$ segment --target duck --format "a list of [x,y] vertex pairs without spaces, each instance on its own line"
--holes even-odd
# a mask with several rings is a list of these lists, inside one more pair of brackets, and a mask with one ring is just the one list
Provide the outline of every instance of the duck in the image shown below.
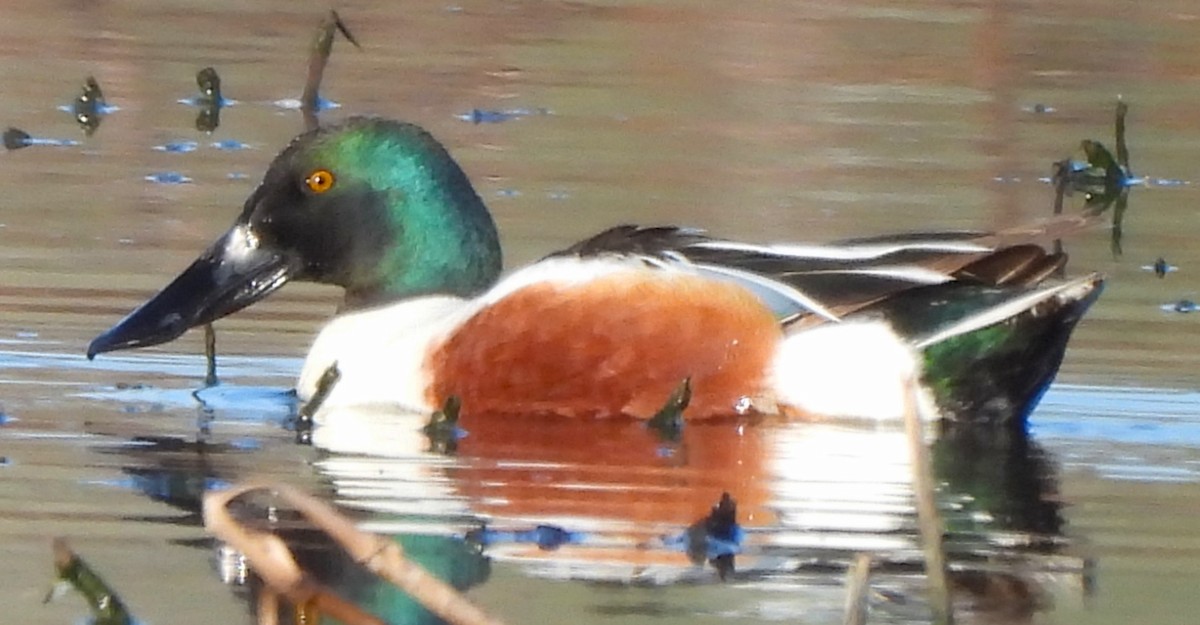
[[231,227],[168,285],[91,342],[86,355],[162,344],[260,301],[292,280],[339,285],[344,294],[336,315],[316,334],[295,387],[302,402],[322,395],[321,413],[355,405],[428,412],[457,397],[463,417],[553,415],[569,418],[650,418],[684,382],[692,393],[682,418],[692,420],[758,414],[885,421],[903,418],[911,397],[928,419],[1022,424],[1058,371],[1073,329],[1103,288],[1104,277],[1096,272],[1064,279],[1066,254],[1048,250],[1038,241],[1087,226],[1087,218],[1070,216],[1004,230],[906,232],[815,244],[738,242],[679,226],[617,225],[505,274],[497,224],[460,165],[434,136],[416,124],[379,117],[355,117],[298,135],[274,158]]

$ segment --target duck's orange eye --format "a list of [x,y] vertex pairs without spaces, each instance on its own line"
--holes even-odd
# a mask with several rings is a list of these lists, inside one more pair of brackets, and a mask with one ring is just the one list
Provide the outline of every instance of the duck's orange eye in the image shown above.
[[318,169],[309,174],[305,181],[306,185],[315,193],[323,193],[332,188],[335,179],[333,173],[325,169]]

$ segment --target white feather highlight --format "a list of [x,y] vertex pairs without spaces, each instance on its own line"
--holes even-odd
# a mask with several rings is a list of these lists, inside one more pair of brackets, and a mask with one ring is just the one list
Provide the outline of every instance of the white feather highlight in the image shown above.
[[1084,297],[1094,287],[1097,280],[1097,275],[1089,275],[1072,281],[1043,288],[1009,300],[1000,305],[982,311],[966,318],[931,335],[913,341],[913,346],[917,349],[922,349],[952,337],[961,335],[999,323],[1054,297],[1063,296],[1076,299]]
[[520,269],[506,277],[478,300],[487,305],[493,304],[521,289],[538,284],[546,284],[567,287],[574,286],[623,272],[638,271],[661,271],[665,276],[675,271],[691,273],[687,264],[668,264],[660,259],[660,263],[654,270],[647,267],[644,258],[636,256],[623,256],[612,255],[592,258],[562,257],[549,258]]
[[[884,322],[847,321],[840,324],[826,324],[785,338],[778,348],[769,373],[771,385],[778,401],[806,412],[823,416],[887,421],[903,419],[907,393],[911,392],[909,381],[919,373],[919,355]],[[928,419],[936,417],[933,399],[921,390],[920,409],[922,417]]]
[[765,302],[770,309],[781,317],[791,316],[802,310],[814,313],[830,321],[841,321],[840,317],[824,306],[820,302],[788,284],[751,272],[725,266],[706,264],[697,264],[696,268],[700,273],[725,281],[734,283],[748,289]]
[[868,260],[907,250],[954,253],[974,253],[991,251],[992,248],[969,241],[919,241],[902,243],[856,244],[839,245],[827,244],[806,245],[794,244],[756,245],[729,241],[714,240],[697,243],[694,247],[735,251],[745,251],[754,253],[797,258],[852,261],[857,260]]
[[804,272],[804,275],[820,275],[824,274],[873,276],[924,285],[940,284],[951,281],[951,277],[941,272],[917,266],[882,266],[869,268],[828,270]]

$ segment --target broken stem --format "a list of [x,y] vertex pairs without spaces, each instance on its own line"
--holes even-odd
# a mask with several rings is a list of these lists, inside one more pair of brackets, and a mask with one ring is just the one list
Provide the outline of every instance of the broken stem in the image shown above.
[[206,369],[205,386],[208,387],[216,386],[219,382],[216,371],[216,345],[215,330],[211,322],[205,325],[205,345]]
[[1128,176],[1132,175],[1130,168],[1129,161],[1130,157],[1126,141],[1126,117],[1128,110],[1128,106],[1123,100],[1119,99],[1116,107],[1115,116],[1115,128],[1116,156],[1118,162],[1124,170],[1124,174]]
[[357,48],[362,48],[334,10],[330,10],[321,23],[311,45],[305,86],[301,98],[301,110],[304,117],[306,131],[312,131],[319,127],[318,115],[319,109],[319,90],[325,68],[331,53],[336,32],[341,32],[346,39]]
[[[212,532],[242,552],[262,578],[296,605],[313,602],[318,610],[348,623],[374,623],[379,621],[311,581],[298,567],[282,540],[270,534],[246,529],[238,524],[227,511],[228,502],[251,490],[270,490],[280,497],[332,538],[357,562],[398,587],[434,614],[453,625],[501,625],[499,621],[485,614],[449,585],[405,558],[399,545],[392,540],[358,530],[351,521],[326,504],[287,485],[248,484],[221,491],[211,491],[204,496],[204,524]],[[350,620],[344,615],[353,615],[360,620]]]
[[930,600],[935,622],[940,625],[952,625],[954,621],[943,546],[943,530],[935,499],[934,477],[923,435],[924,429],[918,395],[919,389],[915,378],[910,378],[905,396],[905,424],[911,459],[914,494],[916,501],[919,526],[927,576],[930,587]]
[[299,411],[300,422],[311,422],[317,412],[327,399],[334,387],[340,379],[341,375],[336,360],[324,371],[318,381],[312,397]]
[[869,580],[871,564],[871,557],[867,554],[861,553],[856,555],[855,559],[847,571],[847,591],[843,622],[844,625],[865,625],[869,606],[868,602]]

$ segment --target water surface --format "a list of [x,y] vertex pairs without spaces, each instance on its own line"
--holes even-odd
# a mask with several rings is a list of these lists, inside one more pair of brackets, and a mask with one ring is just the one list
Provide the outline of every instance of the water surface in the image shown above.
[[[26,623],[77,622],[84,609],[77,597],[41,605],[50,577],[49,536],[68,535],[147,623],[250,622],[243,592],[221,583],[194,508],[200,491],[251,475],[291,481],[340,503],[374,530],[427,536],[409,548],[439,553],[482,605],[512,622],[772,622],[839,623],[842,568],[856,550],[870,550],[883,560],[872,622],[923,620],[906,459],[895,432],[766,422],[694,428],[674,447],[629,424],[535,423],[523,431],[477,427],[453,456],[430,453],[411,419],[370,415],[370,447],[354,419],[319,433],[318,447],[295,444],[287,392],[311,337],[338,301],[332,289],[292,285],[271,300],[217,324],[223,384],[196,397],[204,375],[199,331],[163,347],[84,360],[86,343],[171,278],[231,222],[274,152],[302,128],[299,115],[274,103],[300,94],[305,46],[325,4],[273,1],[247,7],[231,2],[9,4],[0,25],[0,121],[39,137],[79,140],[80,146],[36,146],[0,155],[0,406],[0,552],[0,603]],[[988,586],[964,573],[976,619],[1062,623],[1180,622],[1200,581],[1200,425],[1195,373],[1200,362],[1196,315],[1166,312],[1161,304],[1200,297],[1196,173],[1199,12],[1174,2],[898,2],[707,4],[668,1],[638,3],[502,2],[345,3],[337,7],[365,47],[338,47],[327,75],[328,121],[358,112],[419,122],[447,143],[496,215],[511,267],[616,223],[680,223],[754,241],[829,239],[905,229],[1002,227],[1045,216],[1051,208],[1050,163],[1071,155],[1084,137],[1112,142],[1112,111],[1118,95],[1130,104],[1132,167],[1149,182],[1131,190],[1122,257],[1114,258],[1103,230],[1068,241],[1072,271],[1104,271],[1110,286],[1077,331],[1058,383],[1031,419],[1031,439],[1010,445],[947,439],[935,449],[953,561],[966,573],[986,571]],[[677,537],[725,492],[735,495],[748,538],[731,579],[689,560]],[[221,73],[228,106],[212,134],[195,130],[195,71],[211,64]],[[64,111],[91,74],[116,110],[86,139]],[[539,523],[564,528],[577,537],[549,552],[526,540]],[[461,540],[484,527],[496,532],[482,554]],[[1180,268],[1161,280],[1142,268],[1161,256]]]

